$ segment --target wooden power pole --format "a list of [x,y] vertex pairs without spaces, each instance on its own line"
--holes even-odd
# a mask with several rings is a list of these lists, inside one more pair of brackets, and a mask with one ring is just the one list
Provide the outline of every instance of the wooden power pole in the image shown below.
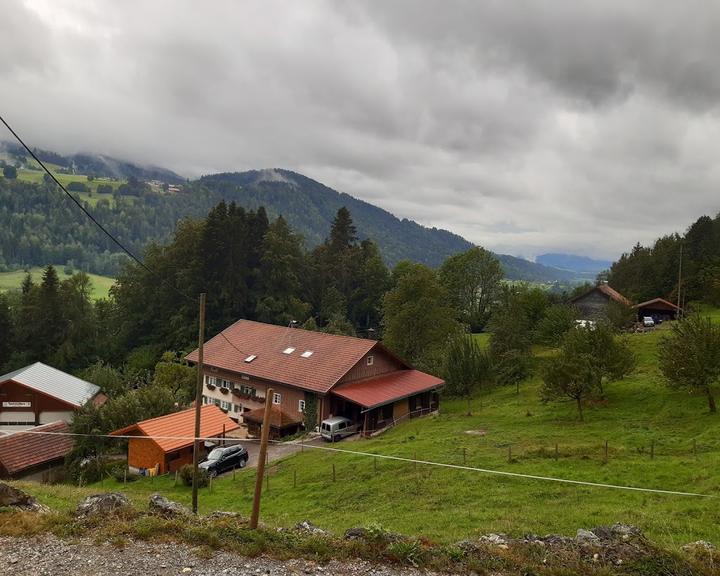
[[274,390],[269,387],[266,391],[265,405],[261,435],[260,451],[258,458],[255,488],[250,524],[250,529],[257,529],[259,520],[261,494],[267,454],[267,448],[271,424],[271,413]]
[[677,308],[676,316],[679,321],[682,317],[681,298],[682,274],[683,245],[682,242],[680,245],[680,253],[678,274],[677,297]]
[[198,464],[200,448],[200,428],[201,406],[203,383],[204,338],[205,326],[205,310],[206,294],[201,292],[200,297],[198,344],[197,378],[195,400],[195,420],[193,450],[193,471],[192,494],[192,507],[193,513],[197,514],[198,508]]

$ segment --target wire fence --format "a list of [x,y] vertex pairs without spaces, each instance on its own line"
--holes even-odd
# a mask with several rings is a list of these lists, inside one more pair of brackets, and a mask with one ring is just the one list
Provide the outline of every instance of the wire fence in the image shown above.
[[[668,456],[654,440],[648,446],[634,451],[623,447],[624,457],[607,442],[585,446],[572,445],[564,448],[558,442],[552,447],[528,448],[527,444],[520,449],[514,444],[492,446],[490,452],[485,448],[471,448],[460,446],[444,453],[444,461],[425,458],[415,449],[408,455],[363,451],[362,442],[328,443],[302,438],[286,442],[275,440],[270,443],[275,447],[285,447],[282,457],[308,451],[319,451],[331,455],[365,459],[376,473],[381,463],[394,463],[416,472],[420,469],[437,469],[551,483],[607,489],[691,497],[716,498],[716,494],[614,483],[530,473],[517,469],[503,469],[500,465],[529,463],[539,459],[572,460],[589,460],[588,454],[592,454],[595,461],[606,464],[614,458],[627,462],[629,456],[653,461]],[[122,460],[120,441],[135,439],[184,441],[187,447],[196,439],[191,436],[145,436],[71,433],[28,430],[18,434],[103,438],[118,442],[114,448],[106,447],[105,458]],[[255,443],[258,439],[203,437],[196,440],[220,445]],[[322,479],[336,481],[338,477],[337,460],[332,458],[327,464],[326,471],[321,474]],[[685,455],[701,456],[706,453],[696,441],[691,441]],[[265,481],[270,486],[270,476],[280,469],[287,468],[286,460],[271,464]],[[293,486],[310,479],[301,473],[299,477],[297,467],[293,471]],[[482,461],[496,463],[494,467],[472,465]],[[506,462],[499,461],[499,455],[506,453]],[[240,470],[234,469],[232,473],[234,477]],[[170,470],[169,475],[176,474],[177,470]]]

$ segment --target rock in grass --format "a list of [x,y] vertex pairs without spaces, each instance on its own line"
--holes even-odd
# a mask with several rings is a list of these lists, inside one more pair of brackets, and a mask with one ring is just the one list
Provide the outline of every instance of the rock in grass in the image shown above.
[[575,541],[580,544],[585,544],[598,545],[600,542],[600,538],[593,532],[589,530],[583,529],[578,529],[576,535]]
[[149,497],[149,508],[151,512],[166,518],[183,517],[191,515],[191,511],[179,503],[172,501],[157,493],[155,493]]
[[317,535],[328,535],[329,533],[315,525],[307,520],[303,520],[305,521],[300,522],[295,525],[296,530],[307,533]]
[[35,498],[23,491],[4,483],[0,482],[0,506],[5,507],[11,507],[34,512],[47,512],[49,509],[37,502]]
[[81,518],[98,514],[106,514],[111,513],[121,508],[127,507],[131,507],[131,502],[124,494],[115,492],[92,495],[87,497],[78,505],[76,512],[76,516]]
[[715,545],[707,541],[699,540],[682,546],[682,550],[689,553],[693,554],[704,553],[709,553],[715,551],[716,549]]

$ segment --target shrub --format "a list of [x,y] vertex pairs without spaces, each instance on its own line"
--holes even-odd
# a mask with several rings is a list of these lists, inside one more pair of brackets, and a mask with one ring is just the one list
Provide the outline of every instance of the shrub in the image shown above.
[[[187,464],[179,469],[179,475],[185,486],[191,487],[193,482],[193,466],[188,464]],[[198,470],[198,487],[202,488],[208,486],[209,482],[209,478],[207,473],[204,469],[200,468]]]

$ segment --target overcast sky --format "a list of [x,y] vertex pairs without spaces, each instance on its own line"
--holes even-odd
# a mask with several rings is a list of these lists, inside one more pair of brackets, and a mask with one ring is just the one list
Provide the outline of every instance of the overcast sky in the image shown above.
[[446,228],[495,251],[530,257],[551,250],[614,258],[638,241],[646,243],[665,233],[682,230],[700,215],[720,211],[720,4],[714,1],[612,0],[325,1],[123,1],[5,0],[0,19],[0,108],[32,145],[64,152],[91,151],[170,168],[188,177],[214,172],[270,167],[287,167],[422,224]]

